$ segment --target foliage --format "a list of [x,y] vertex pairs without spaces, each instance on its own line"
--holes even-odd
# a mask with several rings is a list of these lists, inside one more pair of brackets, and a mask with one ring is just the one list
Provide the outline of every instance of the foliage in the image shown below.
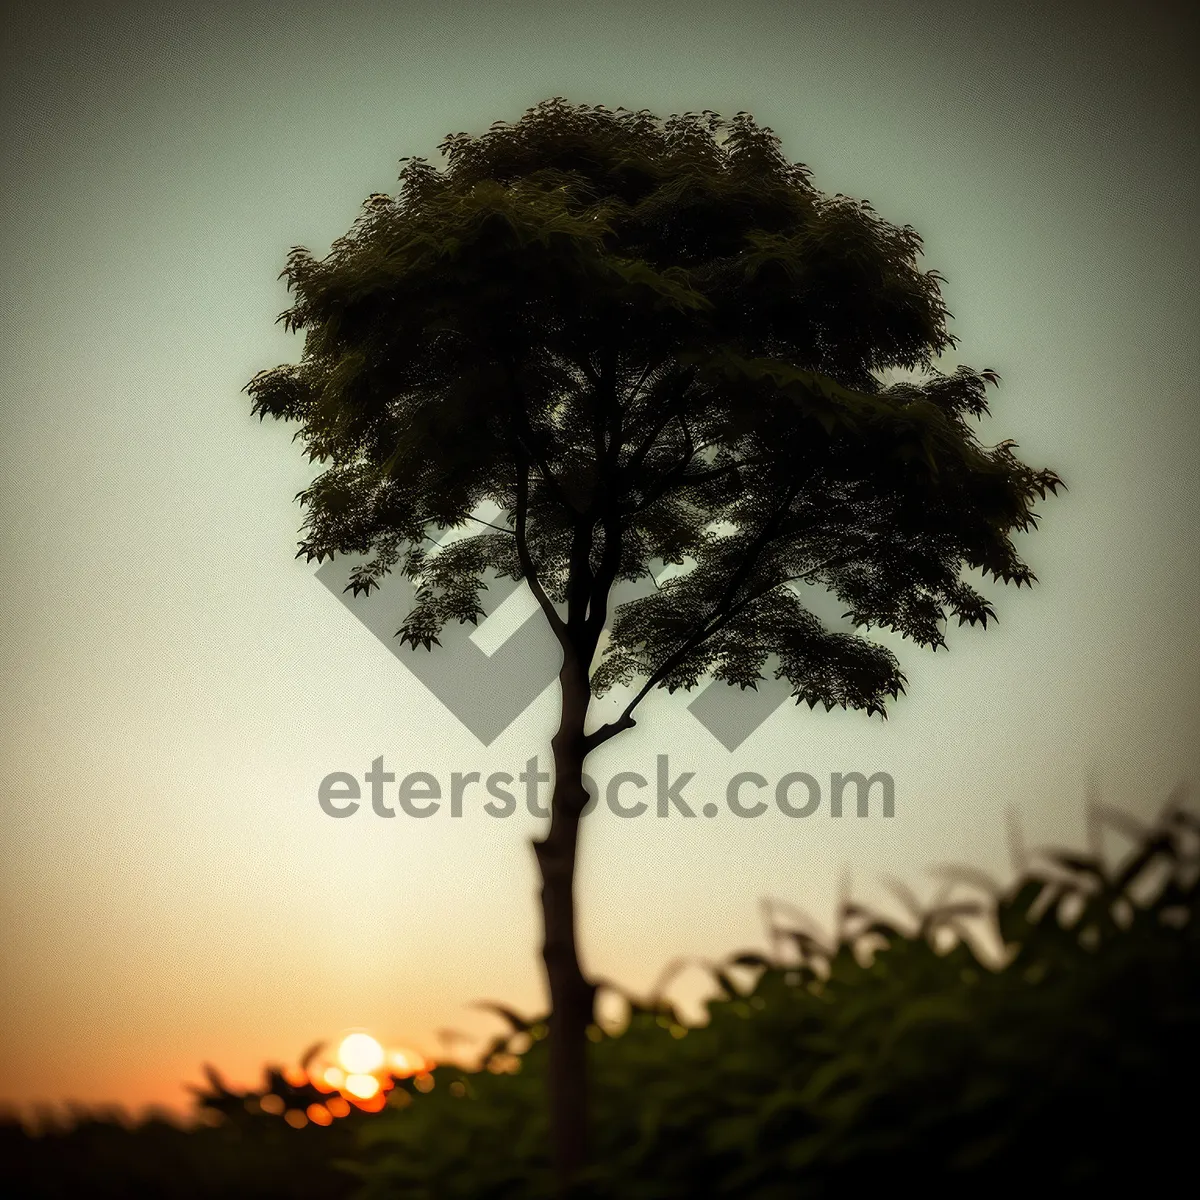
[[[347,590],[367,593],[393,568],[417,582],[416,602],[397,635],[428,650],[448,621],[477,622],[489,574],[528,579],[568,653],[577,655],[595,693],[634,682],[689,689],[705,674],[745,688],[760,682],[773,654],[797,701],[886,713],[886,702],[905,682],[891,650],[850,629],[889,628],[936,650],[945,620],[987,624],[993,608],[960,574],[966,567],[1020,586],[1034,581],[1011,536],[1036,524],[1033,502],[1061,485],[1056,473],[1020,463],[1009,440],[983,447],[970,423],[985,414],[993,370],[938,372],[933,360],[952,345],[936,272],[919,270],[920,236],[881,220],[868,203],[817,192],[805,167],[784,159],[776,136],[746,113],[670,116],[572,105],[556,97],[479,137],[457,134],[445,140],[446,170],[408,159],[398,197],[376,194],[323,260],[296,246],[283,273],[296,302],[279,319],[306,336],[302,362],[261,372],[247,385],[256,414],[298,423],[296,437],[323,472],[298,496],[306,511],[301,557],[363,556]],[[841,600],[851,626],[831,631],[801,601],[808,586]],[[642,585],[625,595],[608,621],[613,585]],[[880,375],[895,368],[923,375],[885,384]],[[433,535],[452,526],[467,535],[440,546]],[[686,567],[655,585],[666,564]]]
[[184,1124],[164,1113],[135,1122],[119,1110],[90,1111],[80,1108],[67,1120],[47,1111],[31,1130],[14,1119],[0,1120],[0,1161],[4,1162],[5,1182],[24,1200],[57,1200],[77,1197],[152,1200],[215,1200],[219,1197],[252,1197],[256,1200],[348,1200],[355,1187],[340,1163],[356,1155],[356,1128],[372,1115],[347,1104],[348,1114],[324,1127],[311,1122],[296,1127],[287,1120],[331,1098],[308,1083],[295,1083],[296,1074],[267,1066],[261,1088],[240,1090],[229,1086],[215,1069],[207,1067],[207,1086],[193,1088],[197,1104],[196,1121]]
[[[826,947],[808,931],[771,924],[771,955],[737,955],[715,975],[724,994],[709,1005],[709,1024],[687,1029],[661,998],[635,1002],[625,1031],[590,1044],[598,1150],[583,1195],[626,1198],[729,1197],[753,1200],[864,1195],[907,1182],[931,1195],[1103,1194],[1148,1187],[1171,1170],[1181,1181],[1196,1174],[1191,1154],[1200,1031],[1200,816],[1176,803],[1114,868],[1088,855],[1051,855],[1004,890],[964,869],[960,875],[994,891],[985,902],[949,901],[923,913],[908,932],[850,905],[837,944]],[[220,1116],[187,1128],[159,1118],[136,1125],[95,1113],[32,1137],[13,1121],[0,1122],[5,1184],[29,1200],[82,1196],[185,1200],[222,1197],[380,1200],[384,1197],[495,1200],[549,1195],[544,1088],[547,1025],[498,1008],[514,1028],[491,1047],[481,1070],[441,1065],[428,1076],[396,1081],[387,1109],[297,1129],[261,1109],[267,1094],[297,1112],[320,1094],[271,1068],[259,1089],[238,1092],[210,1071],[208,1088],[196,1089],[200,1110]]]
[[[775,931],[796,945],[792,961],[745,954],[717,973],[724,995],[709,1006],[709,1024],[685,1030],[668,1006],[635,1006],[625,1031],[592,1044],[594,1162],[578,1194],[632,1200],[677,1197],[783,1198],[864,1195],[907,1181],[934,1195],[1097,1194],[1119,1186],[1144,1188],[1171,1169],[1197,1174],[1189,1156],[1195,1108],[1187,1099],[1200,1066],[1200,925],[1197,918],[1200,819],[1178,807],[1115,869],[1089,856],[1055,855],[982,907],[956,902],[924,913],[916,930],[905,932],[852,906],[838,945],[825,948],[804,931]],[[518,1056],[510,1043],[530,1038],[522,1029],[496,1045],[492,1071],[440,1067],[429,1095],[410,1094],[363,1129],[365,1200],[388,1197],[493,1199],[553,1195],[545,1163],[544,1041],[537,1038]],[[981,911],[1005,949],[1001,964],[990,963],[963,923]],[[741,986],[730,976],[752,966],[758,977]]]

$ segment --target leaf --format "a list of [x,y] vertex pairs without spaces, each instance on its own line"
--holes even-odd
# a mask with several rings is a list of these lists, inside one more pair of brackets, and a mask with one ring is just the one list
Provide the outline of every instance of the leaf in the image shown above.
[[494,1013],[508,1022],[514,1032],[528,1032],[531,1027],[532,1023],[519,1015],[512,1009],[492,1001],[477,1001],[471,1006],[476,1008]]
[[772,964],[768,959],[759,953],[749,952],[736,955],[728,961],[734,966],[771,968]]
[[319,1041],[312,1044],[302,1055],[299,1061],[300,1068],[307,1070],[312,1060],[324,1049],[326,1042]]
[[1024,882],[1015,894],[999,899],[996,905],[996,920],[998,931],[1003,941],[1010,944],[1019,943],[1026,937],[1031,927],[1030,911],[1042,895],[1046,885],[1043,880],[1031,879]]

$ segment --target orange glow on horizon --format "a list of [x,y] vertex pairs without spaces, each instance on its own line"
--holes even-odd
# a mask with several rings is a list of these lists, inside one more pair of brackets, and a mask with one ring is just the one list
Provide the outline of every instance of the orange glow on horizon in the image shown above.
[[406,1048],[392,1050],[388,1057],[389,1067],[393,1074],[403,1078],[427,1071],[431,1065],[421,1054]]

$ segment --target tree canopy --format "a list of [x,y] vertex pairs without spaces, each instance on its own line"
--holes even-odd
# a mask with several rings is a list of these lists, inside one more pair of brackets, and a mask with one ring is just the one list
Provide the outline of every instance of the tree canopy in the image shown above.
[[[800,582],[833,592],[857,629],[889,628],[936,650],[947,618],[987,624],[991,603],[961,575],[965,566],[1019,586],[1034,581],[1012,538],[1037,522],[1032,503],[1060,485],[1055,472],[1024,466],[1008,441],[986,448],[973,433],[994,371],[939,372],[934,360],[953,345],[937,272],[920,270],[921,237],[880,219],[869,203],[817,192],[805,167],[784,159],[776,136],[744,112],[727,121],[708,111],[660,120],[649,113],[570,105],[558,97],[478,137],[458,133],[443,141],[444,172],[420,158],[405,160],[398,195],[375,195],[323,260],[295,246],[283,273],[296,302],[280,319],[307,334],[302,362],[262,372],[248,385],[256,414],[297,421],[307,455],[325,468],[299,497],[306,510],[300,555],[319,561],[338,553],[368,556],[350,580],[356,595],[396,568],[418,582],[417,600],[398,634],[428,649],[448,620],[477,621],[488,572],[528,580],[562,642],[580,653],[596,694],[618,683],[691,687],[705,674],[744,687],[758,682],[771,653],[798,700],[883,714],[906,681],[892,652],[859,633],[831,630],[802,603]],[[614,584],[641,582],[683,563],[688,567],[619,607],[593,665]],[[438,549],[431,533],[465,525],[475,532]],[[490,500],[503,525],[476,518]],[[923,373],[886,384],[889,369]]]

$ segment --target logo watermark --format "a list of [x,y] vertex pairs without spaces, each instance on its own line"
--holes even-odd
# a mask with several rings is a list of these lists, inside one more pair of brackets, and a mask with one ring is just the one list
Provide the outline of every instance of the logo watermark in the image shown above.
[[[772,780],[754,771],[733,773],[724,786],[724,807],[709,800],[696,808],[685,793],[696,772],[672,770],[668,755],[658,755],[651,776],[626,769],[613,775],[602,785],[585,773],[582,780],[590,798],[582,813],[586,817],[601,807],[618,818],[717,818],[723,811],[742,819],[756,819],[773,810],[795,819],[809,818],[823,809],[836,819],[851,811],[859,818],[869,817],[874,793],[877,813],[888,819],[894,817],[895,785],[891,775],[879,771],[869,776],[857,771],[830,773],[827,791],[813,774],[797,771],[783,773]],[[375,758],[361,779],[343,770],[330,773],[320,781],[317,798],[322,812],[339,820],[367,811],[387,820],[401,815],[420,820],[444,814],[456,820],[469,810],[502,820],[514,815],[522,805],[532,817],[548,818],[550,773],[540,769],[537,756],[530,758],[520,772],[496,771],[484,778],[479,771],[449,773],[448,784],[432,772],[414,771],[401,776],[385,768],[382,756]]]
[[[440,646],[431,651],[403,646],[395,634],[414,602],[415,588],[411,581],[396,573],[386,576],[377,590],[356,597],[345,589],[355,560],[334,559],[322,564],[315,577],[486,747],[535,702],[557,677],[562,655],[544,616],[523,582],[504,578],[489,579],[485,594],[486,615],[477,627],[451,622],[440,635]],[[756,688],[734,691],[721,682],[711,682],[688,704],[688,710],[729,752],[736,749],[791,696],[787,681],[767,679]]]

